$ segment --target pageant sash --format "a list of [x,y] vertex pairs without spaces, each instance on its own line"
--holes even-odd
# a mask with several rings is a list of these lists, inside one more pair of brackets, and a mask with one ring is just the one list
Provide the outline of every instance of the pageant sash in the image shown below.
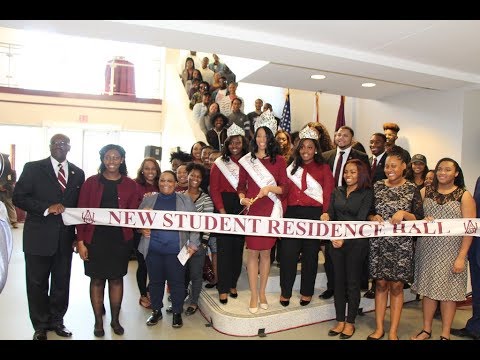
[[[244,168],[260,188],[267,186],[277,186],[276,180],[267,168],[262,164],[260,160],[256,159],[253,161],[251,161],[252,158],[250,153],[248,153],[239,160],[239,162]],[[268,197],[273,201],[274,205],[270,216],[274,218],[283,218],[283,208],[281,202],[278,198],[277,195],[272,192],[268,192]]]
[[[303,192],[309,197],[323,205],[323,189],[320,183],[319,183],[307,172],[306,178],[307,188]],[[291,172],[293,168],[293,163],[287,167],[287,175],[294,184],[302,191],[302,186],[301,181],[303,174],[305,170],[301,167],[298,167],[296,172],[292,176]]]
[[305,219],[283,218],[274,218],[258,216],[209,213],[128,209],[86,208],[66,208],[62,215],[65,225],[88,224],[136,228],[149,228],[167,230],[204,232],[275,237],[283,237],[309,239],[347,239],[392,236],[398,237],[407,236],[480,236],[480,219],[476,218],[448,219],[438,219],[428,222],[424,220],[404,221],[399,224],[393,225],[387,222],[382,223],[371,221],[325,221]]
[[218,168],[222,173],[230,184],[236,191],[238,187],[239,177],[239,165],[232,160],[231,159],[227,162],[223,161],[222,157],[218,157],[214,162]]

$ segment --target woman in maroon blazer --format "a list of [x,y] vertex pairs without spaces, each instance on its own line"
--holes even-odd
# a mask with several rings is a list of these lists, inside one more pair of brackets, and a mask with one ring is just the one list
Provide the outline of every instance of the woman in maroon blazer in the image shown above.
[[[94,335],[98,337],[104,336],[103,323],[103,308],[104,290],[107,278],[109,285],[109,296],[111,311],[111,326],[115,334],[120,335],[124,334],[124,329],[119,322],[119,313],[123,296],[123,277],[127,272],[129,259],[133,246],[133,229],[108,226],[98,226],[91,224],[81,224],[77,226],[78,240],[78,251],[85,265],[85,274],[91,278],[90,287],[90,296],[95,318]],[[127,177],[127,170],[125,162],[125,151],[120,145],[108,144],[99,151],[101,162],[99,173],[87,179],[81,188],[78,207],[85,208],[104,208],[137,209],[140,202],[136,182]]]

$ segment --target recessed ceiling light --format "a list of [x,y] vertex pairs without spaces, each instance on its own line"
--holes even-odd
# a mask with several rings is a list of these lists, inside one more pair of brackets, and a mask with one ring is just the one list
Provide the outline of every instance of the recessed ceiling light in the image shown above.
[[362,87],[373,87],[377,85],[374,83],[368,82],[366,83],[362,83]]
[[325,79],[326,77],[325,75],[317,74],[313,75],[311,75],[311,79],[322,80],[320,79]]

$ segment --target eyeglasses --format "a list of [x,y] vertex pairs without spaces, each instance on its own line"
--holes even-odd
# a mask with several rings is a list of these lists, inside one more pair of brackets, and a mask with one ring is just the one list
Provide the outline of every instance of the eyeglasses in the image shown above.
[[49,144],[52,146],[66,147],[70,145],[69,142],[63,141],[54,141]]

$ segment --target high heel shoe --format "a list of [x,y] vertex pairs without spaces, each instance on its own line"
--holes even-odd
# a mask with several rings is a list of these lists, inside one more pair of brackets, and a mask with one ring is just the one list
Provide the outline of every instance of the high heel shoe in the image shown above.
[[258,307],[252,307],[254,308],[249,307],[248,309],[250,313],[254,314],[258,312]]
[[217,285],[217,283],[212,284],[210,283],[209,283],[205,285],[205,289],[206,288],[210,289],[216,287]]
[[232,289],[230,290],[229,295],[229,296],[233,298],[237,298],[238,297],[238,293],[236,289],[234,289],[232,290],[235,290],[235,292],[233,292],[231,291]]
[[279,301],[282,306],[285,307],[289,306],[290,302],[290,300],[289,299],[285,300],[282,300],[282,296]]
[[260,303],[260,308],[265,309],[263,310],[268,310],[269,306],[268,303]]
[[224,295],[228,295],[226,294],[221,294],[219,295],[219,300],[221,304],[227,304],[228,300],[228,297],[225,297],[225,299],[222,299],[220,296]]
[[311,301],[312,297],[311,296],[309,300],[303,299],[300,300],[300,304],[301,306],[305,306],[309,304]]

